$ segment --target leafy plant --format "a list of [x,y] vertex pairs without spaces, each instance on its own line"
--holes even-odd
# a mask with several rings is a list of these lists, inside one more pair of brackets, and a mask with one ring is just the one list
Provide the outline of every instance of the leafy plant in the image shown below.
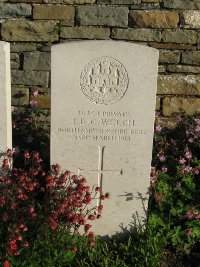
[[178,123],[176,128],[172,130],[166,129],[162,129],[160,125],[156,127],[156,132],[154,137],[153,164],[151,175],[151,183],[150,194],[151,192],[149,223],[153,228],[155,232],[161,232],[165,235],[167,242],[172,244],[179,252],[189,254],[194,244],[200,241],[200,167],[200,119],[186,118],[178,117]]
[[[56,266],[52,263],[57,262],[59,266],[71,260],[77,249],[75,245],[78,241],[79,229],[83,228],[87,241],[87,246],[91,247],[95,247],[94,237],[94,233],[90,231],[92,221],[101,218],[103,205],[93,207],[89,209],[89,205],[100,191],[99,187],[90,189],[85,178],[81,176],[73,175],[68,171],[61,172],[58,164],[53,165],[50,172],[46,173],[42,167],[42,161],[38,152],[31,153],[24,151],[23,155],[24,159],[23,168],[12,168],[12,162],[16,160],[16,155],[9,149],[0,169],[0,230],[1,234],[0,239],[0,262],[5,262],[9,260],[15,266],[23,266],[28,260],[33,259],[30,264],[34,266]],[[110,194],[100,195],[101,200],[108,198]],[[25,256],[26,260],[22,261]]]

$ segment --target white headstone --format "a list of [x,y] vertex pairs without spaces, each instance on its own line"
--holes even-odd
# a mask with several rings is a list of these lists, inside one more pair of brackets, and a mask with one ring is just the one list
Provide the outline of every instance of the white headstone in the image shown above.
[[0,44],[0,163],[1,161],[4,156],[7,149],[12,147],[12,136],[11,115],[11,84],[10,63],[10,44],[6,42],[1,41]]
[[[101,187],[103,193],[110,192],[110,199],[106,201],[102,219],[95,221],[93,229],[96,234],[109,236],[133,229],[140,220],[141,225],[144,220],[148,202],[148,197],[147,193],[149,185],[154,122],[158,64],[158,51],[148,47],[126,42],[104,41],[83,41],[56,45],[52,49],[52,82],[51,149],[51,163],[58,163],[64,168],[83,175],[91,185],[97,185]],[[98,206],[101,202],[96,199],[93,204]]]

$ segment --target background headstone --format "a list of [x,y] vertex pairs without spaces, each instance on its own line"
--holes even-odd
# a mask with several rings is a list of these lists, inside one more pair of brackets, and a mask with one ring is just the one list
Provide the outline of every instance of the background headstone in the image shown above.
[[[111,236],[118,233],[124,233],[135,228],[139,223],[143,223],[148,202],[148,191],[150,172],[154,122],[158,64],[158,50],[126,42],[104,41],[86,41],[84,42],[74,42],[53,46],[52,51],[52,82],[51,163],[59,163],[63,168],[84,175],[91,185],[101,186],[103,193],[110,192],[110,199],[106,201],[102,219],[95,221],[93,229],[96,234]],[[98,206],[101,202],[96,199],[93,204]]]
[[11,148],[12,146],[12,136],[11,115],[11,84],[10,63],[10,44],[2,41],[1,43],[0,41],[0,164],[7,148]]

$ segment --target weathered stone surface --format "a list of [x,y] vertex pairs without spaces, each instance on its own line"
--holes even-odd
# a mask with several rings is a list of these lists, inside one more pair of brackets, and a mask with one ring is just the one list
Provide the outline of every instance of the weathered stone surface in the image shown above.
[[167,66],[167,70],[168,72],[177,73],[189,73],[200,74],[200,67],[198,66],[194,66],[178,65],[169,65]]
[[24,17],[31,16],[32,12],[32,9],[30,4],[24,4],[26,3],[18,4],[13,4],[5,3],[1,4],[0,2],[0,18],[11,18]]
[[10,44],[5,42],[0,42],[0,164],[2,164],[2,161],[6,152],[7,148],[12,148],[12,134],[11,113],[11,91],[10,70]]
[[200,51],[189,51],[191,52],[187,51],[189,52],[183,52],[182,55],[182,63],[194,65],[200,65]]
[[155,4],[149,3],[142,3],[137,5],[135,4],[136,5],[131,5],[131,9],[136,10],[148,10],[159,9],[160,7],[159,3],[153,3]]
[[179,75],[173,74],[175,75],[159,75],[158,80],[158,94],[164,94],[183,95],[200,95],[200,75]]
[[63,27],[61,30],[61,35],[60,33],[61,38],[68,39],[105,39],[109,39],[110,33],[110,29],[108,28],[89,27],[87,27],[81,26],[83,27]]
[[[146,198],[147,188],[149,184],[149,175],[152,150],[153,124],[154,119],[157,75],[158,52],[147,47],[126,42],[102,41],[86,41],[82,42],[72,42],[52,47],[52,88],[51,129],[51,164],[57,162],[64,168],[68,168],[75,174],[80,174],[86,177],[90,186],[100,186],[102,192],[111,192],[108,205],[101,220],[96,220],[93,228],[96,234],[111,236],[118,233],[124,234],[120,224],[128,231],[132,231],[131,223],[133,215],[137,213],[136,227],[145,215]],[[100,204],[99,195],[91,203],[92,207]]]
[[117,28],[112,30],[111,37],[115,39],[131,40],[138,41],[154,41],[158,42],[161,41],[161,34],[159,31],[155,31],[150,29],[117,29]]
[[62,20],[66,20],[71,21],[72,25],[74,21],[75,12],[75,8],[71,6],[59,5],[35,5],[33,9],[33,19],[39,19],[58,20],[56,19]]
[[197,45],[197,49],[199,49],[200,51],[200,33],[198,34]]
[[164,7],[174,9],[189,9],[187,10],[194,9],[200,9],[200,4],[199,0],[164,0]]
[[62,3],[69,4],[91,4],[96,2],[96,0],[43,0],[44,3],[55,4],[64,4]]
[[19,3],[38,3],[36,4],[42,3],[42,0],[9,0],[9,2],[17,3],[21,2]]
[[43,71],[29,71],[13,70],[12,73],[11,77],[12,79],[12,84],[15,85],[40,85],[45,87],[48,86],[49,78],[49,72]]
[[195,11],[189,10],[191,11],[184,11],[182,14],[183,23],[185,28],[198,29],[200,29],[200,11]]
[[164,65],[160,65],[158,69],[158,73],[165,73],[166,71],[166,66]]
[[177,26],[179,22],[179,13],[175,11],[174,12],[170,11],[139,11],[131,10],[130,13],[130,25],[143,28],[177,28]]
[[110,26],[127,27],[128,23],[128,11],[129,11],[127,7],[120,7],[100,6],[79,6],[77,9],[77,19],[80,25],[87,25],[96,26],[94,25]]
[[179,114],[183,114],[191,116],[196,114],[200,114],[200,98],[195,98],[173,97],[165,97],[163,100],[163,115],[166,116],[171,116],[176,114],[181,115]]
[[33,86],[29,86],[31,92],[36,91],[38,91],[40,93],[50,94],[51,89],[48,87],[41,87]]
[[41,52],[35,51],[37,52],[24,53],[24,61],[23,68],[25,71],[36,70],[50,70],[51,60],[50,62],[51,57],[50,53],[46,52]]
[[56,30],[56,22],[48,21],[30,21],[17,20],[13,21],[7,21],[3,23],[2,24],[2,38],[3,40],[12,41],[22,41],[47,42],[57,41],[58,39],[58,34]]
[[19,69],[20,65],[20,61],[19,54],[17,53],[11,53],[11,68],[14,69]]
[[164,0],[142,0],[142,2],[147,3],[160,3]]
[[196,31],[188,30],[181,30],[180,29],[173,31],[165,30],[163,31],[162,36],[164,42],[180,43],[187,44],[196,44],[197,40],[197,33]]
[[160,97],[156,97],[156,111],[160,110],[161,104],[161,98]]
[[149,46],[159,49],[164,49],[179,50],[196,50],[196,46],[194,45],[179,44],[167,43],[149,43]]
[[18,106],[19,105],[28,105],[29,103],[29,88],[19,87],[17,87],[13,86],[12,88],[11,95],[12,93],[12,97],[11,99],[12,105]]
[[161,50],[159,54],[159,62],[162,63],[169,63],[173,64],[172,63],[176,64],[180,62],[180,53],[181,52],[177,51]]
[[44,95],[39,94],[38,96],[33,99],[36,100],[38,104],[39,107],[41,108],[50,109],[51,103],[51,96],[48,94],[42,94]]
[[156,116],[156,125],[158,125],[158,124],[169,129],[174,129],[177,125],[177,118],[175,117],[170,117],[172,118],[166,117],[160,117]]
[[39,50],[45,52],[51,52],[51,44],[45,44],[41,46]]
[[121,5],[126,4],[124,5],[129,4],[140,4],[141,2],[141,0],[97,0],[97,4],[119,4]]
[[10,44],[11,48],[11,52],[18,52],[29,51],[33,51],[37,49],[37,45],[34,43],[12,43]]

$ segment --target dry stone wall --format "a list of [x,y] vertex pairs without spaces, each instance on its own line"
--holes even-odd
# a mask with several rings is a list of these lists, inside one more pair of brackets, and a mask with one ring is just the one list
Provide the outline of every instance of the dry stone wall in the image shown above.
[[39,90],[40,94],[36,98],[40,106],[46,109],[50,109],[50,55],[51,45],[55,43],[79,39],[103,39],[126,40],[150,46],[160,50],[157,102],[156,109],[160,118],[165,118],[168,122],[178,113],[192,115],[200,113],[200,0],[194,0],[0,0],[1,39],[11,43],[12,90],[12,104],[19,108],[28,106],[30,99],[30,93],[34,90]]

